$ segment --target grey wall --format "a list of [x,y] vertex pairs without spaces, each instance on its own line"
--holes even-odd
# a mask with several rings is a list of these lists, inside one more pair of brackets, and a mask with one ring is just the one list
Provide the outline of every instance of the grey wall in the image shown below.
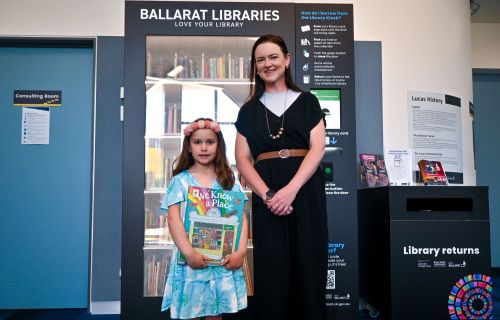
[[[383,155],[383,121],[382,98],[382,63],[381,42],[377,41],[355,41],[355,68],[356,130],[356,144],[357,154],[363,153],[378,154]],[[358,178],[358,187],[362,186]],[[357,163],[359,167],[359,158],[357,158]]]
[[97,69],[96,80],[96,93],[95,156],[95,190],[93,224],[92,267],[91,290],[91,301],[120,301],[120,296],[121,239],[122,205],[122,169],[123,135],[122,123],[120,121],[120,88],[123,84],[123,71],[124,67],[123,48],[123,37],[98,37],[97,41],[96,60]]
[[474,124],[475,164],[476,165],[477,185],[485,186],[489,186],[490,220],[491,242],[491,261],[492,267],[500,267],[500,172],[498,168],[500,161],[500,150],[498,146],[498,137],[499,133],[498,121],[500,118],[500,70],[475,70],[473,76],[474,111],[475,111]]

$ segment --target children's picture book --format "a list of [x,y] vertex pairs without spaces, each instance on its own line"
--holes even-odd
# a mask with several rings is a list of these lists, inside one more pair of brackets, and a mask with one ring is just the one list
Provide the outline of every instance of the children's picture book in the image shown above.
[[381,155],[373,154],[359,154],[360,162],[360,171],[362,186],[365,187],[378,187],[385,186],[389,185],[389,179],[386,168],[385,163]]
[[[237,249],[242,226],[243,210],[245,203],[245,194],[242,192],[237,192],[193,186],[189,186],[188,191],[184,224],[189,240],[195,251],[214,260],[206,262],[210,265],[219,265],[228,256]],[[185,257],[179,252],[179,264],[186,264]]]
[[448,183],[446,174],[442,165],[440,161],[423,160],[418,161],[418,165],[421,177],[422,182],[426,185],[447,185]]

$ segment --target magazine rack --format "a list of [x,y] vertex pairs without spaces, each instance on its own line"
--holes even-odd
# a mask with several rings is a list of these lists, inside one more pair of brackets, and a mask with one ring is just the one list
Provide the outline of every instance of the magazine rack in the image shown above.
[[391,186],[358,190],[360,285],[360,296],[371,310],[377,309],[383,319],[454,319],[453,315],[486,315],[492,311],[490,267],[490,239],[488,199],[488,187],[397,187]]

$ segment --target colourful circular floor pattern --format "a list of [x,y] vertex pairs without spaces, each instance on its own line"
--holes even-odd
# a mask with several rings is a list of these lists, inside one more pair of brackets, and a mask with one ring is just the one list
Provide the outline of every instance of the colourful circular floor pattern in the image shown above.
[[493,312],[492,289],[492,282],[490,276],[478,274],[474,274],[472,275],[468,275],[456,282],[450,293],[448,303],[448,307],[450,319],[491,319]]

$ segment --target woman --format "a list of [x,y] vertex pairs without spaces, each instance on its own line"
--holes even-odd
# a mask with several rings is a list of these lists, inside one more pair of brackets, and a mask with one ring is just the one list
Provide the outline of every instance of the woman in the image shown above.
[[236,157],[237,168],[252,190],[254,261],[255,319],[304,319],[319,320],[325,318],[325,295],[327,248],[328,241],[324,176],[319,166],[324,154],[325,130],[324,115],[315,96],[307,92],[302,92],[293,82],[290,69],[290,54],[283,39],[275,35],[266,35],[258,38],[252,49],[250,77],[255,83],[251,88],[250,97],[240,110],[237,118]]

